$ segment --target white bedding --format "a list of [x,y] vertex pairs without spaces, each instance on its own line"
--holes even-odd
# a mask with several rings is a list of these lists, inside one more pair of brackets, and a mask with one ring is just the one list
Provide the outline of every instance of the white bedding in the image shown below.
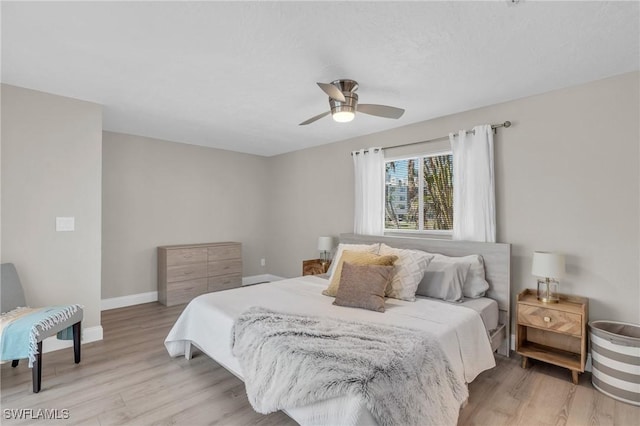
[[[421,297],[415,303],[387,298],[385,314],[376,312],[332,305],[333,299],[321,294],[328,284],[327,280],[316,276],[305,276],[292,279],[202,295],[193,300],[184,310],[164,342],[170,356],[189,355],[191,342],[220,364],[242,379],[243,375],[237,359],[231,354],[230,333],[235,318],[251,306],[262,306],[272,310],[297,314],[334,317],[352,321],[373,322],[407,327],[428,331],[437,336],[456,373],[468,383],[483,371],[496,366],[483,321],[479,313],[474,310]],[[306,406],[287,409],[287,413],[299,423],[304,425],[317,424],[375,424],[374,419],[359,398],[351,396],[324,401]]]
[[[498,327],[499,321],[499,308],[496,300],[484,297],[476,298],[477,299],[464,298],[462,302],[458,303],[459,305],[473,310],[479,313],[483,321],[485,328],[489,332]],[[443,302],[444,303],[450,303],[448,302]]]

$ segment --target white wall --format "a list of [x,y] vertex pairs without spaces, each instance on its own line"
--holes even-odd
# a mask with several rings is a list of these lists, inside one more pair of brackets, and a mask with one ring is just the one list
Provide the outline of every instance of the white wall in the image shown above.
[[[83,326],[88,327],[100,326],[101,224],[101,166],[102,114],[101,106],[91,103],[2,84],[2,145],[1,166],[2,212],[2,261],[16,264],[26,295],[27,302],[32,306],[79,303],[85,306]],[[55,232],[55,220],[56,216],[75,216],[76,232]]]
[[[401,127],[388,131],[269,158],[104,132],[104,184],[101,188],[100,109],[98,105],[3,85],[2,114],[2,261],[14,261],[21,271],[29,299],[48,303],[68,303],[70,296],[87,306],[87,320],[99,324],[101,193],[104,207],[102,297],[117,297],[156,290],[155,246],[163,244],[232,240],[243,241],[244,275],[271,274],[286,276],[300,275],[302,259],[317,257],[316,237],[353,231],[353,175],[350,150],[373,146],[389,146],[434,138],[481,123],[514,122],[512,128],[499,130],[496,141],[498,241],[512,243],[512,294],[536,284],[529,272],[533,250],[555,250],[568,254],[568,274],[561,284],[564,291],[591,297],[591,319],[603,318],[639,322],[640,280],[640,224],[639,73],[635,72],[562,90]],[[54,233],[54,217],[75,214],[78,228],[75,233]],[[267,258],[267,268],[258,266],[261,257]]]
[[[590,297],[591,319],[613,319],[640,323],[639,226],[639,89],[639,73],[635,72],[570,88],[422,122],[379,133],[270,158],[271,199],[269,217],[269,273],[284,276],[299,276],[302,259],[318,257],[316,246],[317,236],[353,231],[353,175],[350,150],[375,146],[390,146],[440,137],[461,128],[470,128],[477,124],[512,121],[513,127],[499,130],[495,141],[498,241],[512,244],[512,295],[536,284],[530,273],[532,253],[536,250],[552,250],[566,253],[568,274],[561,284],[563,291]],[[388,150],[387,155],[395,155],[399,150]]]
[[238,241],[242,243],[243,265],[243,276],[265,274],[267,268],[260,266],[260,259],[266,257],[266,206],[268,202],[266,176],[268,159],[264,157],[110,132],[103,132],[103,213],[102,298],[110,298],[157,291],[157,268],[156,247],[160,245],[225,241]]

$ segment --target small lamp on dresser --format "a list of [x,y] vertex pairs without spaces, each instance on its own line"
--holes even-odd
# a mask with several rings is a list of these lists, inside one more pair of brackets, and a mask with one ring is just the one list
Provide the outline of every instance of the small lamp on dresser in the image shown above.
[[536,251],[533,256],[532,271],[532,275],[539,277],[537,287],[537,299],[544,303],[557,303],[559,300],[559,284],[558,279],[562,278],[565,272],[565,260],[564,255],[556,253]]
[[329,260],[329,254],[333,248],[333,238],[326,236],[322,236],[318,238],[318,244],[317,248],[321,253],[321,259],[323,263],[327,263]]

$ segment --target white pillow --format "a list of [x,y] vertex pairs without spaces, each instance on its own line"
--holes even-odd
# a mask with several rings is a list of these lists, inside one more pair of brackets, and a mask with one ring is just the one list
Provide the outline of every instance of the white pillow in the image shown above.
[[463,298],[463,286],[468,274],[470,267],[470,263],[460,263],[438,262],[434,260],[430,264],[424,278],[421,282],[419,286],[416,294],[439,299],[451,302],[460,302]]
[[338,264],[344,250],[355,251],[364,251],[375,254],[378,254],[380,243],[368,244],[348,244],[340,243],[337,248],[336,253],[327,272],[330,280],[333,276],[337,264]]
[[[441,263],[446,265],[455,263],[468,264],[469,268],[466,278],[463,282],[462,292],[464,297],[475,298],[483,297],[489,288],[489,285],[485,278],[484,264],[481,255],[471,255],[460,257],[451,257],[436,253],[428,267],[423,280],[424,286],[421,285],[420,288],[424,288],[429,285],[438,285],[434,283],[427,282],[434,277],[429,274],[429,270],[440,271],[445,267]],[[417,294],[421,294],[419,289]]]
[[470,298],[475,298],[484,297],[490,286],[485,277],[484,261],[481,255],[472,255],[461,258],[461,259],[465,259],[469,258],[470,262],[470,269],[464,284],[463,291],[464,296]]
[[399,258],[394,263],[395,269],[394,274],[384,294],[388,297],[410,301],[415,301],[415,297],[416,291],[433,256],[432,254],[420,250],[398,249],[382,244],[380,244],[379,255],[395,255]]

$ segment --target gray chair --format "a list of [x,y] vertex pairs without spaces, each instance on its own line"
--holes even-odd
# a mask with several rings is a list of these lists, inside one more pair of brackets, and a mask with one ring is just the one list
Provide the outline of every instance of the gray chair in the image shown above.
[[[38,393],[41,388],[42,364],[42,341],[46,338],[57,334],[71,327],[73,332],[74,359],[76,364],[80,362],[81,356],[81,322],[83,318],[83,310],[79,307],[69,318],[60,322],[45,331],[41,326],[33,325],[38,328],[37,349],[36,359],[33,364],[32,370],[33,382],[33,392]],[[1,272],[1,292],[0,296],[1,312],[6,313],[18,307],[24,307],[26,304],[24,293],[16,268],[12,263],[0,264]],[[18,366],[20,360],[14,359],[12,362],[12,367]],[[3,332],[10,332],[10,330],[6,330]]]

